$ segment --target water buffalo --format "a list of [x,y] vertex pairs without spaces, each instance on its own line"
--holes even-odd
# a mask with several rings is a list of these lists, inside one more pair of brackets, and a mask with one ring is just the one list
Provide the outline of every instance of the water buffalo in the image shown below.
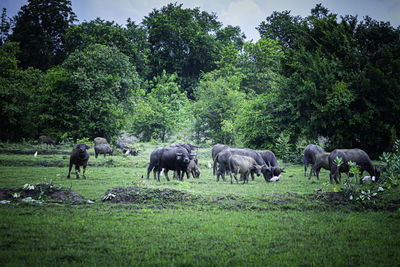
[[116,145],[116,148],[120,149],[122,153],[127,154],[129,154],[133,156],[137,156],[138,154],[138,153],[134,147],[131,141],[125,141],[119,140]]
[[253,158],[247,156],[239,155],[232,155],[229,159],[229,165],[231,181],[231,185],[233,182],[232,175],[232,173],[235,178],[235,179],[238,184],[237,174],[240,173],[240,177],[242,181],[243,179],[243,184],[247,182],[248,184],[248,177],[251,171],[256,172],[258,176],[259,175],[260,175],[262,167],[259,165],[257,163]]
[[[227,145],[221,144],[215,144],[213,147],[211,152],[213,161],[215,161],[216,156],[222,151],[228,148],[231,148]],[[221,176],[221,168],[219,167],[217,171],[217,176],[218,178],[220,174]],[[215,175],[215,168],[213,171],[213,175]]]
[[194,160],[192,158],[189,163],[187,168],[186,173],[188,180],[190,177],[190,173],[193,177],[194,178],[199,178],[200,174],[199,168],[198,167]]
[[95,158],[99,157],[98,156],[98,154],[104,154],[104,159],[106,156],[106,154],[108,154],[112,156],[114,155],[113,153],[113,149],[111,148],[109,144],[98,144],[94,146],[95,154]]
[[[308,165],[313,165],[315,161],[315,155],[323,152],[323,150],[320,146],[312,144],[310,144],[305,148],[304,152],[304,156],[305,172],[305,178],[307,175],[307,171]],[[310,173],[312,171],[312,167],[311,169]],[[311,173],[310,174],[311,176]]]
[[[341,173],[345,173],[349,176],[349,167],[348,163],[349,161],[353,162],[357,164],[360,170],[360,176],[362,177],[364,170],[368,172],[371,176],[375,176],[375,179],[378,180],[380,175],[380,169],[374,166],[367,153],[360,149],[336,149],[331,152],[328,158],[330,170],[330,181],[333,185],[333,178],[337,184],[338,182],[337,176],[341,182]],[[343,163],[339,168],[335,163],[335,158],[340,157]],[[360,179],[360,183],[362,183],[362,179]]]
[[310,181],[312,173],[315,173],[317,178],[318,181],[319,179],[319,175],[321,168],[323,168],[327,170],[330,170],[328,156],[329,158],[330,153],[323,152],[315,155],[315,161],[310,172],[309,179]]
[[73,165],[75,165],[76,175],[76,179],[79,179],[80,166],[83,166],[83,178],[86,179],[85,172],[87,164],[89,157],[89,152],[87,151],[90,147],[87,145],[82,143],[75,146],[72,151],[70,156],[69,171],[67,176],[68,180],[70,177],[70,173]]
[[219,176],[220,174],[225,182],[225,171],[229,169],[229,158],[233,155],[238,155],[247,156],[253,158],[256,162],[256,163],[262,167],[261,172],[263,174],[265,181],[269,182],[269,181],[273,176],[272,170],[270,166],[266,164],[262,157],[254,150],[247,148],[243,149],[233,148],[229,148],[220,152],[216,157],[214,161],[214,174],[217,164],[221,165],[220,166],[220,173],[217,173],[217,183],[219,180]]
[[153,151],[150,156],[150,161],[147,173],[147,179],[149,179],[149,175],[152,170],[153,170],[154,174],[154,178],[156,181],[156,174],[158,170],[158,163],[160,154],[162,147],[156,147]]
[[104,138],[100,137],[96,137],[95,139],[94,137],[94,141],[95,145],[104,144],[109,144],[107,140]]
[[271,166],[273,174],[273,176],[278,176],[283,172],[286,167],[285,165],[284,168],[280,168],[276,158],[273,152],[269,150],[264,150],[262,151],[257,151],[264,160],[266,163],[266,164]]
[[183,147],[179,146],[166,146],[161,149],[158,159],[157,168],[157,177],[160,182],[160,173],[163,168],[167,181],[169,181],[168,174],[168,170],[173,170],[178,172],[178,176],[181,181],[183,180],[183,176],[186,171],[191,159],[195,158]]
[[53,139],[48,136],[40,136],[39,139],[39,144],[42,145],[42,144],[53,145],[55,148],[56,144],[56,143]]

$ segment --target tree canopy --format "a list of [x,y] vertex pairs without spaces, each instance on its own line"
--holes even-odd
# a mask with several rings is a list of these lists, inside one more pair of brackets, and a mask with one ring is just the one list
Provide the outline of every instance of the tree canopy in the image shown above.
[[153,10],[138,23],[128,18],[124,26],[100,18],[87,22],[78,23],[69,0],[29,0],[15,18],[8,18],[5,9],[2,14],[0,28],[0,99],[3,131],[0,136],[1,140],[20,140],[24,138],[35,138],[41,134],[52,135],[55,139],[103,136],[112,140],[124,129],[144,141],[155,140],[165,141],[186,138],[200,142],[220,142],[232,145],[275,150],[283,155],[300,144],[310,142],[322,137],[326,140],[325,149],[358,147],[375,156],[390,148],[400,132],[400,122],[395,116],[400,110],[400,29],[368,17],[361,20],[352,15],[338,16],[320,4],[316,5],[307,17],[293,16],[290,11],[274,12],[257,26],[261,39],[255,42],[246,42],[240,27],[230,25],[223,27],[216,14],[203,11],[198,8],[185,8],[180,4],[169,4]]

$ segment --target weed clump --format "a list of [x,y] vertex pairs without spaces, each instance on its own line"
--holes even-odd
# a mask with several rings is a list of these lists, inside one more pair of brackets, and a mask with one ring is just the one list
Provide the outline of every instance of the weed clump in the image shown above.
[[72,190],[65,188],[61,186],[56,186],[50,182],[46,184],[34,184],[36,185],[25,184],[23,188],[14,189],[10,189],[4,188],[0,189],[0,201],[19,202],[28,202],[37,203],[50,202],[61,203],[82,204],[85,202],[83,198]]

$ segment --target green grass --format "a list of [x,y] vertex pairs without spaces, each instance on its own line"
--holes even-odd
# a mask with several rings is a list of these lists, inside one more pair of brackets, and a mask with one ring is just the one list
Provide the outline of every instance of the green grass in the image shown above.
[[[5,266],[113,265],[195,265],[199,266],[208,265],[226,266],[237,265],[255,266],[286,265],[294,266],[303,265],[392,266],[400,262],[400,212],[366,209],[359,205],[332,205],[314,194],[315,190],[333,191],[336,185],[329,185],[328,171],[322,170],[319,182],[314,176],[310,182],[304,175],[304,167],[299,165],[288,166],[278,183],[266,183],[261,176],[245,185],[230,184],[230,180],[216,182],[211,169],[207,169],[211,148],[203,148],[198,152],[201,174],[199,179],[185,179],[183,183],[175,180],[167,182],[164,176],[160,182],[146,178],[149,155],[155,146],[142,143],[142,151],[138,157],[119,155],[111,157],[90,158],[87,170],[87,180],[66,179],[69,158],[64,155],[39,155],[35,158],[31,155],[0,154],[0,188],[21,188],[24,184],[51,183],[71,189],[85,198],[95,200],[94,204],[75,205],[50,203],[32,204],[17,202],[0,205],[0,262]],[[135,203],[113,203],[101,200],[107,190],[118,186],[139,188],[141,194],[148,194],[148,199]],[[186,200],[161,201],[156,193],[164,189],[177,190],[192,196]],[[398,189],[384,194],[391,199],[399,199]],[[39,166],[41,161],[46,161],[51,166],[58,161],[60,167],[47,167]],[[375,188],[370,184],[365,184],[364,188]]]

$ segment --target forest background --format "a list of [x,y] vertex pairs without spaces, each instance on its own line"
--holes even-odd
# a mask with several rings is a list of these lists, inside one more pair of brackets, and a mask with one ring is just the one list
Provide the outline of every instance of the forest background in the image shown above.
[[274,12],[257,26],[261,39],[256,42],[247,42],[239,26],[223,26],[216,15],[196,8],[190,9],[176,3],[152,11],[138,24],[127,17],[126,26],[99,19],[78,23],[69,0],[30,0],[15,17],[9,18],[3,8],[0,29],[0,140],[8,141],[36,140],[39,135],[48,135],[60,142],[102,136],[115,141],[123,130],[143,141],[217,143],[272,150],[283,159],[308,143],[324,140],[326,149],[359,147],[375,157],[390,149],[399,135],[400,121],[396,116],[400,110],[400,29],[369,17],[362,20],[353,15],[339,16],[320,4],[312,8],[309,17],[292,16],[290,11]]

